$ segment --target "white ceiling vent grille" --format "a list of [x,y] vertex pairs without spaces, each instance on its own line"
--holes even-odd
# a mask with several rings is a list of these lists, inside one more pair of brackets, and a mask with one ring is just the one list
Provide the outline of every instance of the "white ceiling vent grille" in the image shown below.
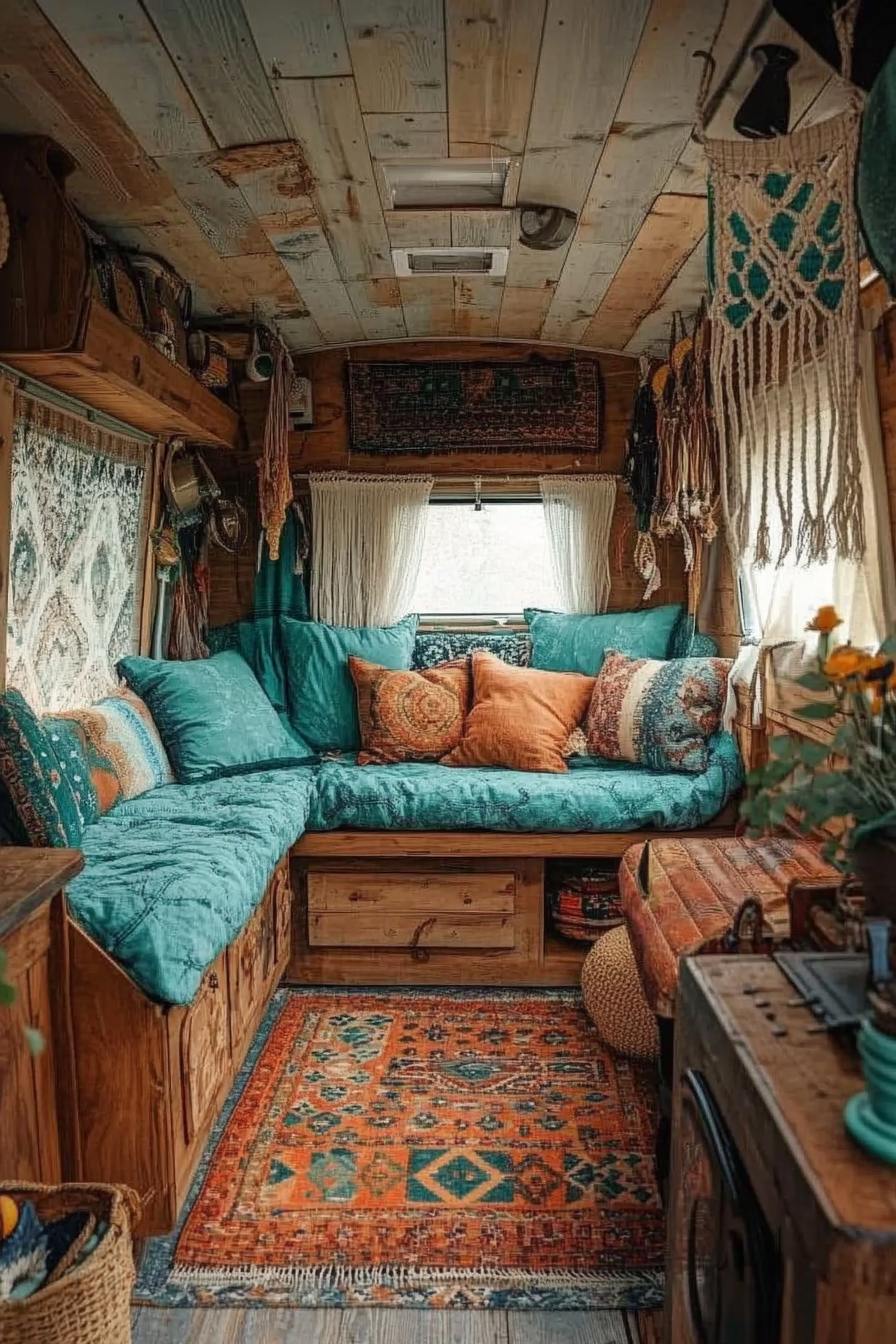
[[396,274],[400,276],[436,276],[443,275],[504,276],[507,268],[509,249],[505,247],[455,247],[451,248],[425,248],[393,249],[392,253]]

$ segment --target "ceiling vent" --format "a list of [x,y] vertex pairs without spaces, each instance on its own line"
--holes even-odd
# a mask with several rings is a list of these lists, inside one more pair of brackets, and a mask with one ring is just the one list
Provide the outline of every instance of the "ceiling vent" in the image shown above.
[[503,204],[505,184],[509,168],[509,160],[440,159],[430,160],[409,160],[381,163],[389,206],[396,210],[408,208],[448,209],[469,207],[498,208]]
[[560,207],[529,205],[520,208],[520,242],[527,247],[537,250],[551,250],[561,247],[569,240],[576,226],[577,218],[575,214]]
[[504,276],[507,268],[509,249],[505,247],[466,247],[393,249],[392,254],[396,275],[405,277],[416,276],[463,275],[476,276]]

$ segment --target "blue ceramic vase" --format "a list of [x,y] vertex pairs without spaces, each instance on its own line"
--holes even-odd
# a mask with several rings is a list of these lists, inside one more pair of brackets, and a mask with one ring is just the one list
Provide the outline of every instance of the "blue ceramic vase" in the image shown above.
[[847,1102],[844,1113],[846,1128],[853,1138],[873,1156],[892,1165],[896,1165],[896,1038],[885,1034],[867,1020],[861,1026],[857,1040],[866,1088]]

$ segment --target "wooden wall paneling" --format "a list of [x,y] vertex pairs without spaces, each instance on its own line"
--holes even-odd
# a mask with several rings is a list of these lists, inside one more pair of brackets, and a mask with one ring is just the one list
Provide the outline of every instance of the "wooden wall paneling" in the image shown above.
[[546,10],[546,0],[447,0],[446,9],[448,72],[448,133],[451,156],[484,157],[491,152],[522,153],[525,143]]
[[448,156],[448,137],[447,114],[443,112],[404,112],[400,113],[366,113],[363,118],[370,153],[373,159],[393,160],[405,157],[442,158]]
[[510,339],[535,340],[539,337],[556,288],[556,281],[546,280],[540,286],[532,287],[505,284],[499,317],[498,332],[500,337]]
[[483,338],[496,337],[503,293],[503,284],[500,280],[486,277],[454,276],[454,289],[455,323],[457,335]]
[[337,0],[259,0],[241,0],[254,41],[267,75],[272,78],[313,78],[351,75],[351,64]]
[[547,8],[518,196],[519,200],[558,205],[578,212],[586,199],[603,143],[613,122],[650,5],[650,0],[606,0],[598,5],[589,0],[551,0]]
[[580,341],[609,289],[615,275],[638,234],[690,134],[690,125],[652,126],[626,121],[620,108],[619,129],[612,131],[603,149],[594,180],[580,218],[580,224],[569,250],[542,333],[544,339]]
[[446,247],[451,245],[451,212],[445,211],[403,210],[405,211],[384,211],[384,218],[390,243],[393,248],[428,247]]
[[284,139],[285,127],[256,48],[240,0],[191,0],[188,5],[179,0],[142,0],[167,49],[178,66],[216,142],[220,147]]
[[457,247],[510,247],[516,226],[515,216],[508,210],[451,211],[451,245]]
[[397,0],[385,7],[376,0],[341,0],[341,9],[360,106],[365,113],[446,112],[445,36],[442,0]]
[[277,98],[292,135],[299,141],[314,179],[312,199],[331,246],[340,274],[345,281],[394,276],[389,243],[354,82],[342,78],[322,80],[280,80],[275,88]]
[[214,250],[223,257],[266,253],[272,249],[269,241],[238,187],[234,183],[228,182],[207,163],[205,155],[181,155],[159,156],[157,162],[172,183],[179,197]]
[[13,382],[0,374],[0,691],[6,688],[7,642],[7,619],[9,604],[11,542],[12,471],[15,392]]
[[72,51],[117,109],[145,151],[152,156],[193,154],[212,149],[215,145],[178,69],[138,0],[117,0],[113,6],[96,3],[85,6],[73,4],[68,0],[41,0],[39,6]]
[[706,246],[705,236],[697,245],[662,294],[657,305],[641,321],[625,348],[626,353],[638,354],[646,353],[662,356],[667,354],[672,314],[678,312],[688,316],[694,313],[708,292]]
[[398,279],[406,329],[408,337],[451,336],[456,332],[454,300],[454,277],[450,276],[425,276]]
[[706,229],[706,204],[700,197],[664,195],[658,198],[619,269],[585,334],[585,343],[623,350],[645,316],[651,312],[661,295],[700,241]]
[[404,337],[406,332],[399,281],[395,278],[382,277],[363,281],[349,281],[345,286],[365,337],[369,340],[386,340]]

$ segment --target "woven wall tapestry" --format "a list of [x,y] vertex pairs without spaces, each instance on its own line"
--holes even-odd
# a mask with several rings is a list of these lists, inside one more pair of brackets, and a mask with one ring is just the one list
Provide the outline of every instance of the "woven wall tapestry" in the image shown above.
[[[751,550],[757,565],[780,564],[789,556],[804,564],[825,562],[830,554],[860,559],[865,545],[857,429],[858,258],[854,179],[859,117],[856,91],[851,86],[843,113],[769,141],[703,139],[708,163],[711,210],[710,277],[713,289],[711,375],[724,461],[727,472],[725,502],[731,543],[739,555]],[[767,394],[783,378],[797,388],[805,414],[795,414],[795,397]],[[776,497],[783,521],[783,536],[771,536],[768,502]],[[824,424],[823,442],[808,442],[808,425]],[[848,74],[848,41],[843,40],[844,73]],[[819,377],[819,359],[827,363],[827,380]],[[755,492],[752,477],[761,471],[761,487]]]
[[550,361],[535,357],[527,362],[503,363],[471,361],[443,362],[348,362],[348,388],[351,450],[364,454],[480,452],[485,453],[536,452],[544,454],[576,452],[598,454],[601,404],[600,369],[595,360]]
[[10,586],[6,683],[21,691],[38,712],[86,706],[117,682],[113,664],[139,647],[144,545],[148,527],[152,477],[150,447],[107,434],[17,396],[13,456]]

